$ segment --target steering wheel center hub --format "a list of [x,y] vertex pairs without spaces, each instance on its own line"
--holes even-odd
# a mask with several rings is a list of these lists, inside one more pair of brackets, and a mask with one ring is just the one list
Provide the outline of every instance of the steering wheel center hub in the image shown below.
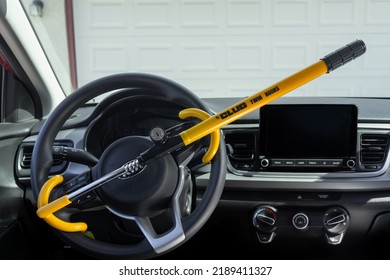
[[[169,154],[154,161],[150,164],[144,167],[142,171],[135,175],[131,176],[121,176],[109,182],[97,190],[98,195],[107,205],[111,209],[118,213],[128,216],[153,216],[168,208],[170,202],[178,181],[178,167],[172,156]],[[105,150],[100,159],[95,174],[95,180],[122,166],[131,160],[136,158],[139,154],[148,149],[153,145],[152,141],[147,137],[135,136],[130,136],[118,140],[113,143]]]

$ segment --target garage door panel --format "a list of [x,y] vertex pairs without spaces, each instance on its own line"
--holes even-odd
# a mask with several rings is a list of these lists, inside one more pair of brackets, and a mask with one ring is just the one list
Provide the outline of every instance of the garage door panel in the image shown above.
[[119,36],[128,29],[128,22],[127,24],[128,17],[126,11],[129,10],[129,1],[123,0],[102,1],[98,0],[89,0],[87,1],[73,1],[74,11],[74,18],[77,35],[82,37],[87,36],[96,36],[100,37],[105,36]]
[[142,0],[91,0],[87,1],[74,1],[75,13],[77,68],[79,85],[100,77],[114,73],[125,72],[147,72],[165,76],[179,82],[192,89],[201,96],[241,96],[251,94],[312,63],[330,52],[355,39],[362,39],[366,42],[368,50],[362,59],[347,65],[325,79],[321,79],[296,91],[293,96],[309,94],[320,95],[370,96],[373,92],[382,96],[388,92],[387,79],[390,74],[390,16],[390,2],[383,0],[320,0],[316,1],[302,0],[156,0]]
[[278,26],[283,27],[290,26],[309,27],[313,25],[314,18],[312,13],[313,9],[313,1],[306,0],[296,1],[291,1],[277,0],[272,2],[272,20],[271,22],[273,26]]
[[369,24],[386,25],[390,25],[390,19],[389,15],[390,9],[390,1],[384,0],[369,0],[371,1],[367,1],[366,6],[366,23]]

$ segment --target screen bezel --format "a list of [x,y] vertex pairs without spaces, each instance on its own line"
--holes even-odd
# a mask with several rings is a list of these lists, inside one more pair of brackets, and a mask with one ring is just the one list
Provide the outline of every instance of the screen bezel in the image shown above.
[[260,121],[259,150],[260,158],[282,158],[289,159],[298,157],[280,156],[275,157],[269,153],[269,145],[273,143],[269,143],[267,136],[270,133],[268,124],[269,120],[273,116],[269,114],[275,113],[273,108],[277,107],[277,110],[288,110],[293,107],[294,109],[301,108],[304,110],[305,108],[314,109],[329,110],[330,114],[334,108],[340,109],[344,108],[350,112],[350,120],[349,127],[347,127],[350,131],[350,138],[346,141],[348,141],[348,152],[342,155],[333,155],[329,157],[319,156],[315,155],[302,157],[303,158],[309,158],[322,159],[333,158],[348,159],[356,157],[357,135],[358,110],[356,105],[346,104],[273,104],[264,106],[260,110]]

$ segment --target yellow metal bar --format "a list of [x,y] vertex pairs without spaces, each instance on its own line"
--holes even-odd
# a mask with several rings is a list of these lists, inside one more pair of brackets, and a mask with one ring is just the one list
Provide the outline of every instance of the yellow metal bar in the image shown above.
[[327,64],[321,60],[312,65],[296,73],[273,85],[245,99],[224,110],[181,133],[180,135],[185,145],[188,145],[220,128],[244,116],[280,97],[293,90],[328,72]]
[[37,214],[40,218],[44,218],[57,211],[65,207],[70,204],[71,204],[71,202],[68,198],[67,195],[65,195],[41,207],[37,210]]
[[[217,129],[211,132],[211,134],[210,145],[207,151],[203,157],[202,162],[206,164],[210,162],[215,155],[218,150],[219,146],[220,138],[220,134],[219,129]],[[211,116],[206,112],[197,108],[189,108],[181,111],[180,110],[179,116],[181,119],[185,119],[191,117],[195,117],[203,121],[207,119]]]
[[73,223],[64,221],[56,217],[53,213],[57,211],[70,204],[71,202],[66,195],[59,198],[50,203],[49,202],[50,193],[55,187],[63,182],[63,176],[57,175],[51,178],[44,184],[39,193],[37,204],[38,208],[37,215],[50,225],[55,228],[62,231],[69,232],[85,232],[87,229],[87,224],[81,222],[77,223]]

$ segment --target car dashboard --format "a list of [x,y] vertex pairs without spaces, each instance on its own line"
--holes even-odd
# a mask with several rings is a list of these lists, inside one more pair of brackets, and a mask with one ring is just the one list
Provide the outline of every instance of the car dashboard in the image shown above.
[[[269,109],[263,108],[244,117],[222,129],[228,152],[228,161],[225,187],[218,206],[204,228],[193,239],[167,256],[189,258],[207,244],[214,244],[207,257],[245,259],[256,258],[290,259],[323,258],[384,258],[389,257],[385,250],[379,250],[387,240],[386,236],[390,231],[390,174],[389,169],[390,101],[385,99],[347,98],[287,97],[272,103],[269,108],[293,108],[292,112],[310,110],[319,112],[321,122],[303,115],[294,125],[288,124],[280,130],[272,122],[276,115],[262,113]],[[157,95],[151,99],[143,96],[129,98],[127,94],[116,94],[99,104],[85,106],[74,113],[57,136],[56,145],[85,149],[98,158],[108,146],[116,140],[129,135],[147,136],[153,127],[169,128],[179,123],[178,112],[184,108],[181,104],[159,100]],[[30,182],[29,173],[31,152],[42,122],[33,129],[32,136],[25,139],[19,150],[15,166],[17,179],[28,191]],[[66,181],[88,170],[84,165],[55,158],[51,174],[62,174]],[[193,175],[195,185],[194,202],[201,200],[209,179],[208,166],[193,164]],[[215,113],[237,102],[239,98],[203,99]],[[280,143],[272,137],[271,133],[279,135]],[[347,119],[343,125],[340,119],[344,114]],[[288,143],[292,145],[279,152]]]
[[[352,258],[362,257],[356,249],[356,255],[351,254],[351,248],[364,248],[363,256],[367,258],[369,250],[377,258],[387,254],[381,248],[388,230],[390,215],[387,203],[389,194],[389,162],[388,151],[390,126],[387,101],[381,99],[293,97],[279,99],[268,108],[260,108],[260,112],[256,112],[237,122],[224,128],[225,141],[230,150],[225,188],[220,204],[224,206],[221,214],[214,214],[219,217],[225,216],[225,224],[235,224],[230,230],[236,232],[236,240],[245,240],[245,247],[252,257],[264,252],[274,258]],[[208,105],[212,106],[214,100],[210,100]],[[269,114],[270,109],[278,113]],[[270,124],[280,124],[269,128]]]

